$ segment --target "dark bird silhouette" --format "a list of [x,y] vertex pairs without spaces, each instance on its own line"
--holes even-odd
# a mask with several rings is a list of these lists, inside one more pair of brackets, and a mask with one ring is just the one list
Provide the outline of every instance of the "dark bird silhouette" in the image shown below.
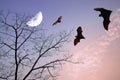
[[56,24],[61,22],[62,16],[59,16],[57,20],[52,24],[53,26],[56,25]]
[[104,21],[103,19],[103,25],[106,31],[107,29],[108,31],[109,22],[110,24],[110,19],[109,19],[112,11],[110,10],[109,10],[102,8],[96,8],[93,10],[101,12],[101,14],[99,14],[99,17],[103,17]]
[[81,42],[80,41],[80,39],[84,39],[86,38],[82,35],[82,31],[83,32],[81,27],[79,26],[76,31],[77,31],[77,36],[75,36],[74,42],[74,46],[78,44],[77,43]]

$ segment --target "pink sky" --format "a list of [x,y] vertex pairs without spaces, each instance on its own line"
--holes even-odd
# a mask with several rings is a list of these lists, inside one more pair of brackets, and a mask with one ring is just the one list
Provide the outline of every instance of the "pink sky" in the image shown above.
[[[66,64],[63,66],[63,70],[60,73],[59,79],[57,80],[120,80],[120,61],[120,49],[119,51],[120,45],[120,13],[120,9],[117,9],[111,16],[111,22],[109,26],[109,31],[105,31],[105,33],[97,39],[91,42],[89,42],[89,44],[83,47],[80,47],[78,46],[70,51],[75,54],[73,58],[74,60],[78,60],[85,63],[75,64]],[[82,45],[82,42],[81,44],[78,45]],[[83,49],[80,49],[81,48]]]

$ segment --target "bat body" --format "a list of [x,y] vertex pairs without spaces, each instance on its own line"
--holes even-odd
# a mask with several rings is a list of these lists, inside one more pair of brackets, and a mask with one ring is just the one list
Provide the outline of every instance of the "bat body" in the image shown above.
[[57,20],[52,24],[53,26],[56,25],[56,24],[61,22],[62,16],[59,16]]
[[82,35],[82,31],[83,32],[81,27],[79,26],[77,29],[77,36],[75,36],[74,42],[74,46],[78,44],[77,43],[81,42],[80,41],[80,39],[84,39],[86,38]]
[[101,14],[99,14],[99,17],[103,17],[104,21],[103,19],[103,25],[106,31],[107,29],[108,31],[109,22],[110,24],[110,19],[109,19],[112,11],[110,10],[109,10],[102,8],[96,8],[93,10],[101,12]]

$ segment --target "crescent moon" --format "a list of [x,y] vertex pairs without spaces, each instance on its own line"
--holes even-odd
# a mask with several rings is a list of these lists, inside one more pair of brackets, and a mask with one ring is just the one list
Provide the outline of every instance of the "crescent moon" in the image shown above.
[[31,27],[35,27],[41,24],[42,20],[43,20],[43,16],[41,11],[37,13],[34,17],[29,20],[26,24]]

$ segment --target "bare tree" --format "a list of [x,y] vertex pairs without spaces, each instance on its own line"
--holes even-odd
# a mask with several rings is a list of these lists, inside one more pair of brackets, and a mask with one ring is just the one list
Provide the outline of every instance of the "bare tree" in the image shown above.
[[56,76],[58,76],[54,74],[54,70],[64,62],[70,62],[70,60],[69,60],[71,56],[67,54],[64,51],[62,52],[65,42],[68,42],[69,37],[70,33],[64,32],[58,33],[60,34],[55,34],[47,35],[47,30],[45,30],[40,27],[28,27],[26,24],[26,23],[30,18],[30,16],[22,15],[19,14],[5,13],[1,11],[0,16],[0,79],[5,80],[42,80],[55,79]]

